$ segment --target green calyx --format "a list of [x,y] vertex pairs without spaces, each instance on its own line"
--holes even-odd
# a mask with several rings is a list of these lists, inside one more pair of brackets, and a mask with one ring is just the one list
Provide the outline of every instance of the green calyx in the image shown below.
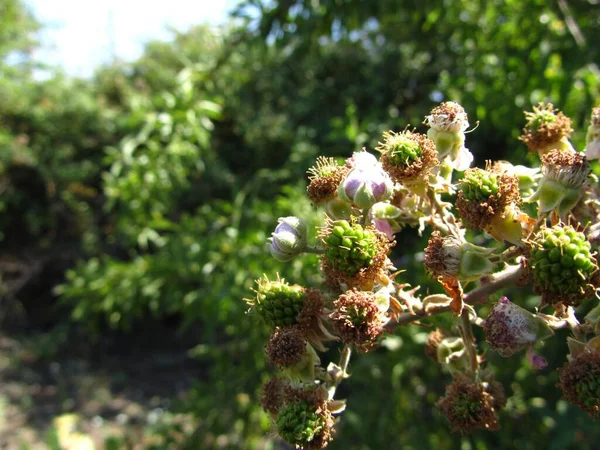
[[468,355],[466,351],[463,339],[458,337],[449,337],[443,339],[438,346],[436,351],[437,361],[451,373],[459,372],[463,372],[468,369],[469,365]]
[[473,169],[465,172],[464,176],[460,183],[460,188],[465,199],[478,202],[486,201],[491,195],[496,195],[499,190],[498,178],[491,172],[481,169]]
[[571,226],[558,225],[540,231],[534,240],[534,248],[531,253],[531,265],[533,273],[534,282],[542,293],[555,294],[560,297],[567,296],[581,297],[590,283],[593,275],[598,269],[596,260],[591,253],[591,246],[583,233],[575,231]]
[[260,280],[257,292],[255,307],[256,311],[260,314],[269,325],[281,327],[290,326],[297,323],[297,316],[303,309],[305,297],[305,291],[303,287],[298,285],[290,285],[283,281],[269,281]]
[[277,418],[276,422],[278,434],[291,445],[300,446],[304,446],[309,443],[322,431],[325,426],[325,422],[324,418],[316,413],[314,405],[306,401],[290,402],[281,409]]
[[538,202],[539,213],[547,213],[555,209],[560,217],[564,217],[568,212],[572,210],[579,201],[581,196],[581,190],[579,187],[575,188],[569,188],[555,181],[546,179],[542,179],[539,184],[538,190],[526,201],[531,202]]
[[464,243],[462,246],[462,250],[457,278],[464,281],[469,280],[476,279],[487,273],[492,273],[494,269],[494,265],[490,262],[489,257],[495,250],[478,246],[468,243]]
[[435,143],[436,149],[438,152],[438,158],[440,161],[449,154],[456,153],[460,147],[460,146],[464,144],[464,132],[457,132],[445,131],[434,128],[430,128],[427,132],[427,137]]
[[374,232],[364,228],[359,224],[351,224],[347,221],[342,220],[332,223],[330,231],[323,239],[325,246],[325,256],[335,270],[339,270],[350,276],[355,275],[359,270],[370,266],[378,250],[378,240]]
[[423,150],[419,144],[419,143],[401,134],[394,136],[394,140],[389,143],[388,152],[388,159],[394,164],[408,166],[417,159],[423,156]]

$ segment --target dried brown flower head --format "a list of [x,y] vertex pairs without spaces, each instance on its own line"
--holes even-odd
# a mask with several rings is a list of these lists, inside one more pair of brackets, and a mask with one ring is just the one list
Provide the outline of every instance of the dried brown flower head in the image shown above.
[[348,291],[341,295],[334,302],[333,311],[330,316],[333,322],[333,326],[340,336],[343,342],[353,344],[362,351],[366,352],[374,347],[378,339],[383,333],[385,321],[387,317],[376,297],[375,293],[360,291],[354,289]]
[[440,344],[446,336],[444,332],[438,328],[434,332],[429,333],[427,341],[425,345],[425,349],[424,350],[427,357],[428,357],[437,363],[438,361],[437,350]]
[[591,171],[590,165],[583,153],[579,153],[574,151],[553,149],[548,152],[548,153],[541,157],[542,163],[542,172],[545,178],[549,180],[554,181],[564,186],[572,188],[577,188],[581,187],[589,175]]
[[260,396],[260,404],[265,411],[275,416],[284,402],[284,392],[287,385],[281,378],[275,376],[272,377],[262,386]]
[[471,380],[464,374],[459,374],[446,389],[446,395],[437,404],[449,421],[454,432],[469,433],[477,429],[497,430],[499,427],[496,409],[505,402],[503,394],[497,401],[491,392],[497,393],[501,388],[497,383],[493,385]]
[[559,370],[560,380],[558,385],[562,390],[567,400],[571,403],[579,407],[593,417],[598,417],[600,410],[600,350],[590,351],[586,349],[576,357],[572,359],[564,366]]
[[466,112],[462,106],[455,102],[444,102],[431,110],[430,115],[426,116],[424,123],[432,128],[435,128],[444,131],[453,133],[456,132],[463,132],[469,127],[468,118]]
[[551,103],[546,104],[540,103],[537,107],[533,106],[533,112],[525,112],[527,122],[523,130],[523,135],[519,137],[527,146],[532,151],[545,151],[556,147],[563,138],[569,138],[573,131],[570,119],[561,112],[555,109]]
[[430,274],[433,277],[455,278],[458,274],[460,266],[461,248],[461,243],[459,239],[451,235],[445,237],[438,231],[434,231],[430,236],[427,247],[425,249],[425,258],[424,262],[425,268]]
[[274,332],[270,338],[265,348],[265,352],[270,363],[279,367],[284,368],[290,367],[299,363],[303,358],[306,352],[307,341],[302,335],[298,327],[288,327],[290,328],[279,329]]
[[377,148],[382,154],[381,159],[384,170],[386,170],[393,180],[405,185],[409,185],[420,182],[427,182],[433,168],[439,164],[435,144],[423,134],[412,132],[407,130],[400,133],[395,133],[391,131],[387,131],[383,133],[383,142],[380,142]]
[[460,216],[469,228],[477,230],[485,229],[495,217],[503,214],[508,206],[520,202],[518,178],[505,172],[497,172],[493,170],[485,170],[476,168],[466,170],[463,179],[459,182],[460,189],[455,203]]
[[319,205],[323,204],[330,200],[334,199],[337,195],[337,191],[340,184],[350,169],[345,165],[338,165],[333,158],[327,158],[322,156],[318,158],[315,166],[308,170],[310,183],[307,188],[307,193],[308,197],[314,204]]

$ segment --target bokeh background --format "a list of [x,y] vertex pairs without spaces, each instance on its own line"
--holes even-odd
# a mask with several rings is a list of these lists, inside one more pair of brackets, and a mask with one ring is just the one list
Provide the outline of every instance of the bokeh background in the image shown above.
[[[142,53],[117,53],[130,39],[124,30],[145,20],[143,4],[106,22],[109,52],[99,56],[83,44],[90,29],[81,15],[81,43],[75,35],[69,61],[57,67],[42,44],[53,28],[41,23],[32,4],[19,0],[0,0],[0,447],[8,449],[284,449],[257,403],[257,390],[273,369],[264,364],[263,347],[269,331],[245,311],[254,281],[264,273],[315,287],[320,282],[315,259],[309,256],[284,264],[271,260],[263,247],[279,216],[299,215],[316,224],[320,217],[305,198],[306,172],[318,155],[345,157],[364,146],[372,150],[385,129],[423,128],[422,119],[438,101],[460,101],[478,129],[467,135],[467,144],[481,167],[487,159],[507,159],[524,165],[533,162],[517,138],[524,123],[523,111],[542,101],[551,101],[574,120],[574,145],[581,151],[591,108],[600,103],[600,5],[598,0],[458,0],[454,1],[392,0],[253,0],[220,2],[230,14],[207,19],[192,5],[182,22],[173,15],[171,31],[147,29]],[[353,359],[350,377],[338,391],[349,401],[331,449],[594,449],[600,439],[598,425],[560,398],[555,370],[565,362],[565,333],[558,333],[543,349],[549,368],[533,373],[519,355],[506,360],[489,351],[486,358],[510,398],[497,433],[481,431],[471,436],[452,434],[434,405],[450,378],[422,354],[429,327],[414,326],[396,331],[379,350]],[[421,259],[424,242],[412,229],[401,232],[393,257],[405,280],[434,292],[439,289],[424,276]],[[57,18],[73,12],[68,1],[37,2]],[[521,289],[508,294],[531,306],[536,299]],[[336,360],[340,350],[333,347],[325,357]],[[186,2],[173,2],[172,8],[187,8]]]

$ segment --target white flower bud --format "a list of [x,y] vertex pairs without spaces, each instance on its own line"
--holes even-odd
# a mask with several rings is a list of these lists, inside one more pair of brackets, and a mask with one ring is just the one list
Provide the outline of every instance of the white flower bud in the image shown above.
[[278,218],[278,224],[269,241],[269,249],[272,256],[278,261],[285,262],[306,251],[307,231],[306,224],[300,219],[293,216]]

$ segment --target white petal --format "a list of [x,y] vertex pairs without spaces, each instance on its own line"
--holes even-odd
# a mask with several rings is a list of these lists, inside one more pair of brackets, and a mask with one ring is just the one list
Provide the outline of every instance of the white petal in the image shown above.
[[585,151],[585,155],[588,160],[599,159],[600,159],[600,140],[598,139],[594,139],[588,143]]
[[469,168],[474,159],[473,155],[466,147],[462,146],[459,151],[455,159],[451,163],[455,170],[459,171],[463,171]]

